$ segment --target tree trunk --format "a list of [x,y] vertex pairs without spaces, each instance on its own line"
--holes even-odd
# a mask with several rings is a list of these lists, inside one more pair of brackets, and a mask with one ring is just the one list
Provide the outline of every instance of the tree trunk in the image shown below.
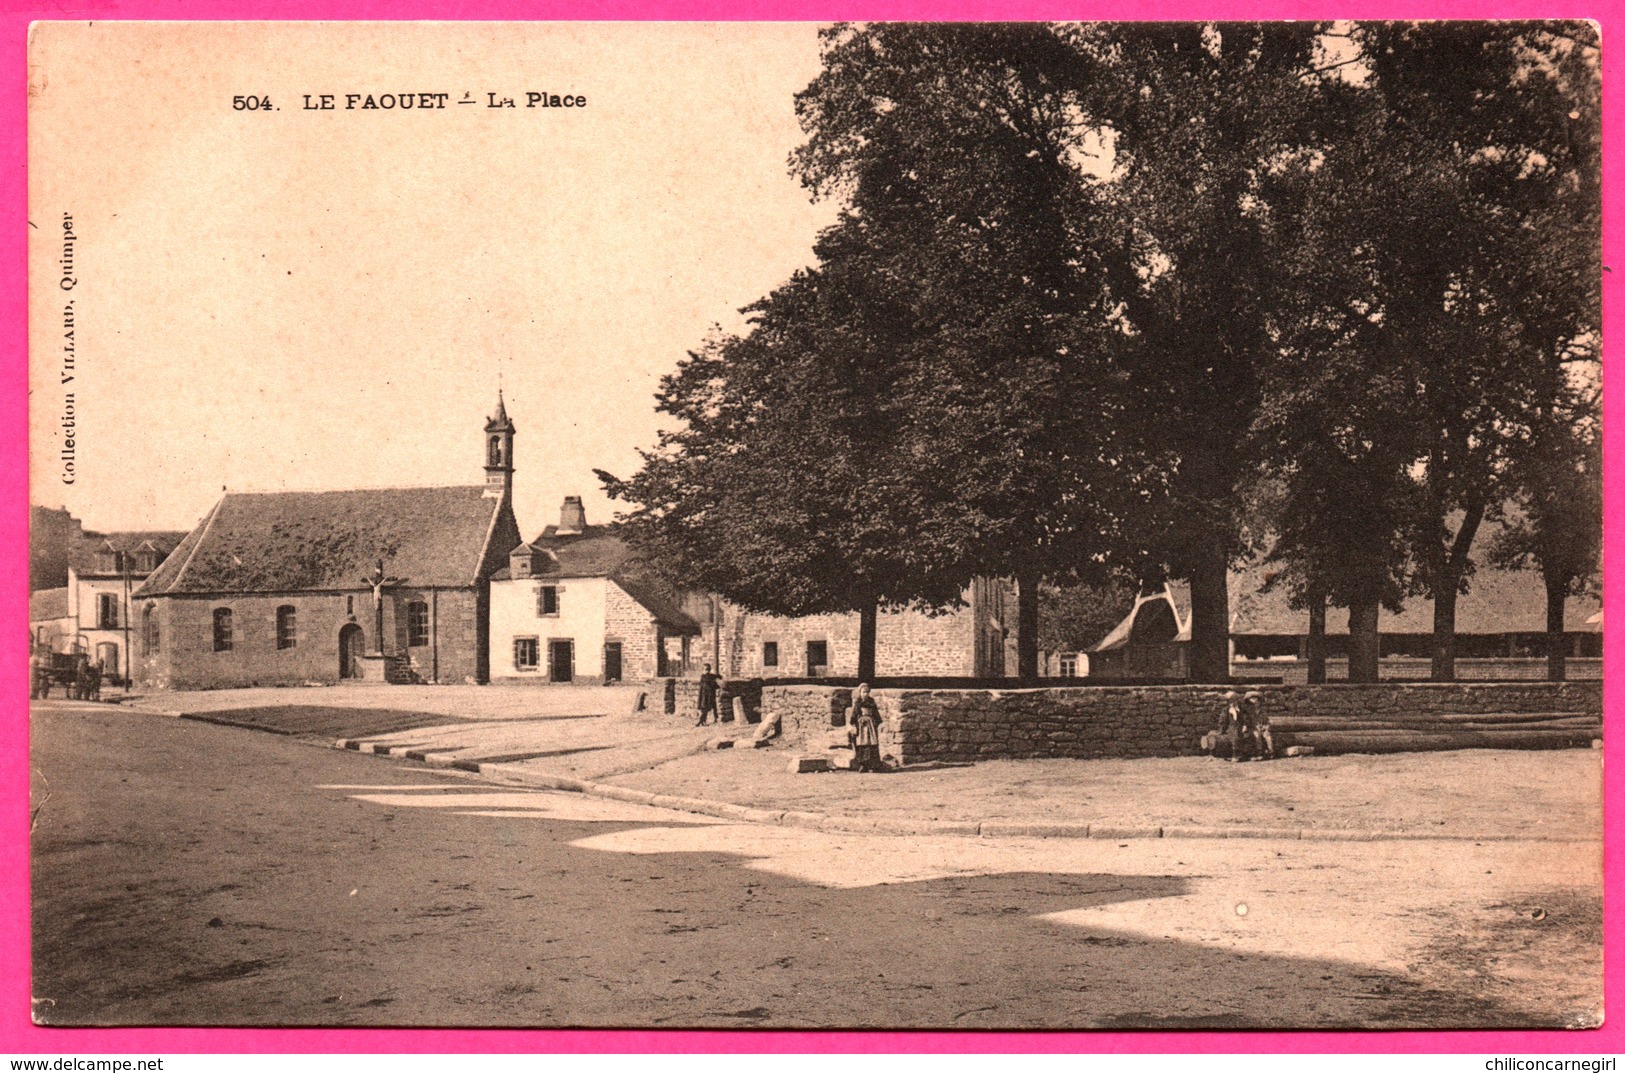
[[1378,623],[1379,607],[1377,600],[1350,603],[1348,611],[1349,641],[1348,668],[1348,681],[1352,683],[1373,683],[1378,681],[1380,676],[1380,656]]
[[1567,641],[1564,626],[1564,616],[1568,586],[1566,582],[1554,584],[1554,579],[1546,578],[1546,633],[1547,681],[1561,682],[1566,680]]
[[1326,680],[1326,598],[1323,591],[1312,587],[1309,594],[1309,621],[1306,645],[1307,683],[1312,684],[1323,684]]
[[1036,681],[1039,676],[1038,626],[1039,610],[1039,576],[1036,570],[1027,569],[1020,572],[1017,579],[1018,592],[1017,658],[1019,678],[1025,681]]
[[1435,592],[1433,602],[1433,631],[1430,679],[1435,682],[1453,682],[1455,678],[1455,658],[1456,644],[1455,629],[1458,594],[1458,581],[1451,576]]
[[1434,607],[1434,621],[1430,680],[1437,682],[1451,682],[1455,680],[1455,632],[1457,599],[1474,537],[1483,517],[1485,507],[1481,498],[1474,498],[1469,500],[1461,525],[1448,547],[1439,549],[1435,555],[1431,587]]
[[1223,683],[1230,679],[1228,565],[1221,551],[1204,550],[1193,569],[1189,580],[1191,592],[1191,636],[1189,666],[1189,681],[1206,684]]
[[871,600],[860,609],[860,626],[857,667],[857,676],[860,682],[873,683],[876,668],[877,606],[875,600]]

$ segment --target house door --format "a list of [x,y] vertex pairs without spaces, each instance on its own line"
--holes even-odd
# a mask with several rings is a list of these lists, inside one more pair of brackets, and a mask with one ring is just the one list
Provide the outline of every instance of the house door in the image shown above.
[[96,660],[100,662],[104,678],[108,678],[116,680],[120,678],[119,655],[119,647],[116,643],[108,642],[101,642],[96,647]]
[[549,680],[556,683],[567,683],[573,681],[573,642],[568,640],[558,641],[549,641]]
[[603,678],[605,682],[619,682],[622,677],[622,647],[621,642],[606,642],[604,649],[604,655]]
[[826,641],[819,640],[806,642],[806,676],[811,677],[820,677],[827,674],[828,654]]
[[341,679],[359,678],[361,674],[361,659],[363,652],[363,632],[360,626],[352,623],[344,626],[339,633],[339,675]]

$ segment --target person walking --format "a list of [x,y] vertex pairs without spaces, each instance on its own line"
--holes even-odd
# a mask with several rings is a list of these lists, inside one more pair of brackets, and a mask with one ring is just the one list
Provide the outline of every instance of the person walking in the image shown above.
[[714,673],[710,664],[705,664],[703,672],[699,679],[698,700],[698,718],[695,726],[705,726],[708,713],[714,722],[721,723],[718,711],[718,694],[720,682],[719,676]]
[[854,692],[851,704],[847,710],[847,723],[852,729],[852,740],[854,751],[853,772],[883,772],[888,770],[880,756],[880,742],[879,733],[881,718],[876,702],[870,695],[870,686],[866,683],[860,683]]

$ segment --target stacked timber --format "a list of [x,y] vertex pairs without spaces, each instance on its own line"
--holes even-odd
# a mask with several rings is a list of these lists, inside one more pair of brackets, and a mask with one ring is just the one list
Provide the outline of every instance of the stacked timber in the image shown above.
[[1524,713],[1413,713],[1391,716],[1343,717],[1304,715],[1271,718],[1271,724],[1277,751],[1293,745],[1312,747],[1317,755],[1348,753],[1382,753],[1453,750],[1477,748],[1530,749],[1585,748],[1602,737],[1601,715],[1570,712]]

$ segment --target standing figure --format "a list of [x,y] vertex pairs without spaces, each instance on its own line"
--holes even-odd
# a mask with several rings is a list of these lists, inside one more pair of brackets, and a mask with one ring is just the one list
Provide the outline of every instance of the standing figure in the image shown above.
[[850,706],[847,710],[847,724],[852,728],[851,735],[854,751],[853,772],[884,772],[888,769],[881,759],[879,731],[881,718],[876,702],[870,695],[870,686],[866,683],[861,683],[855,689]]
[[1256,691],[1249,691],[1242,697],[1242,717],[1251,744],[1250,759],[1265,760],[1274,758],[1273,736],[1269,721],[1262,708],[1262,695]]
[[103,670],[102,663],[98,661],[89,665],[88,670],[88,689],[85,699],[96,701],[101,699],[100,693]]
[[699,679],[698,700],[698,719],[695,726],[705,725],[708,713],[714,722],[720,723],[720,717],[718,713],[718,694],[720,679],[713,671],[711,664],[705,664],[703,672]]
[[89,658],[81,654],[77,658],[72,695],[72,699],[79,700],[90,700],[91,676],[91,664]]
[[1227,705],[1220,719],[1218,741],[1230,762],[1238,762],[1249,757],[1247,753],[1251,739],[1245,729],[1245,717],[1240,695],[1233,691],[1228,691],[1222,696]]
[[50,653],[44,649],[37,649],[30,660],[30,699],[48,699],[50,690],[52,671]]

